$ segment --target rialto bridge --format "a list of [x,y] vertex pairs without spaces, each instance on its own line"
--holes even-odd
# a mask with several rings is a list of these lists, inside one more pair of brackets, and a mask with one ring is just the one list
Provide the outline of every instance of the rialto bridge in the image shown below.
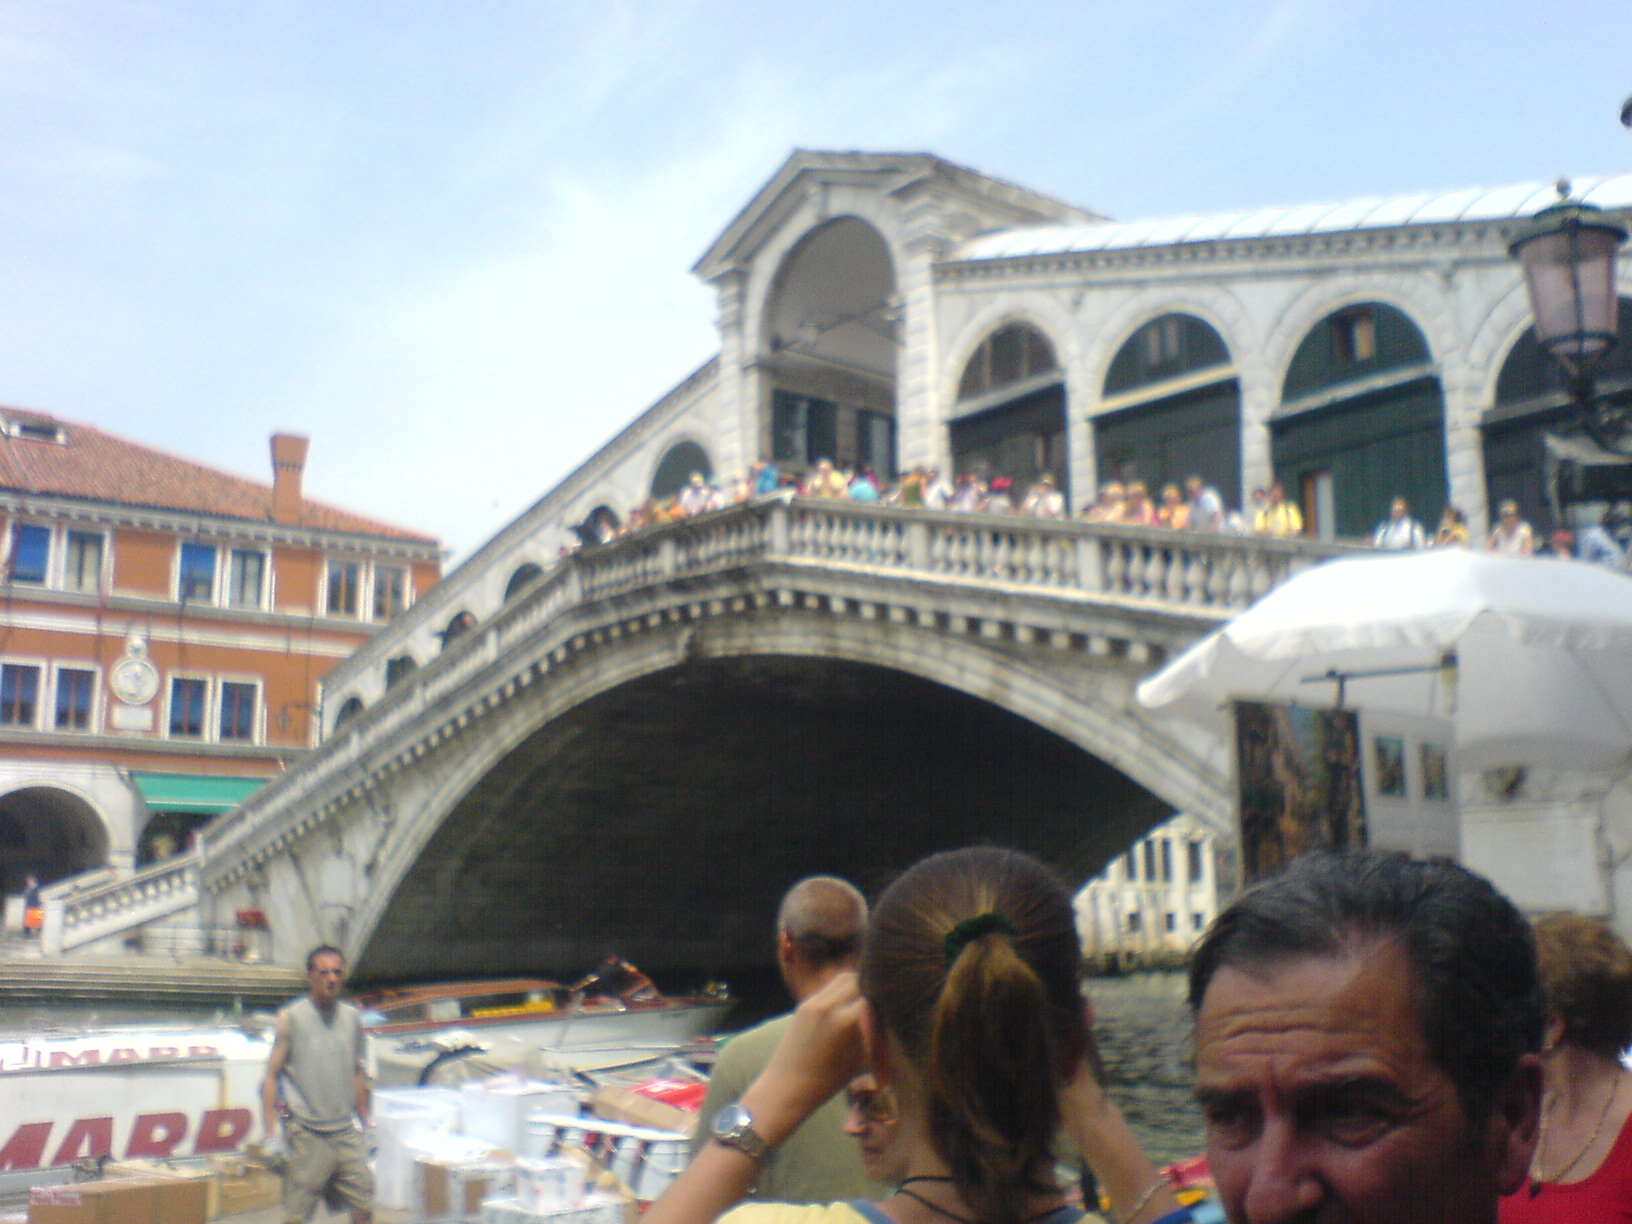
[[[1624,498],[1628,468],[1574,434],[1571,395],[1541,358],[1509,242],[1554,190],[1542,183],[1201,217],[1109,221],[1092,211],[928,155],[796,150],[718,235],[691,270],[714,291],[719,349],[328,675],[311,755],[206,830],[197,850],[110,884],[67,880],[47,890],[45,946],[63,951],[186,945],[232,933],[250,951],[292,963],[318,938],[341,943],[365,975],[381,978],[527,969],[568,972],[612,945],[652,967],[725,973],[764,959],[775,896],[800,873],[832,870],[871,887],[929,848],[985,838],[1030,846],[1078,881],[1174,809],[1221,826],[1229,807],[1223,733],[1148,721],[1131,700],[1138,678],[1294,570],[1365,536],[1398,495],[1430,526],[1455,505],[1478,537],[1496,500],[1514,497],[1539,530]],[[885,478],[917,468],[1056,482],[1074,513],[1116,482],[1161,487],[1198,474],[1234,508],[1274,481],[1302,506],[1312,539],[1293,543],[829,503],[758,501],[557,558],[562,547],[616,530],[634,509],[706,474],[730,488],[764,461],[796,474],[827,460]],[[1577,180],[1580,196],[1620,217],[1632,208],[1632,175]],[[1622,397],[1632,388],[1632,303],[1598,389]],[[1507,844],[1551,846],[1549,801],[1535,800]],[[543,410],[596,414],[606,406],[547,402]],[[476,462],[499,454],[503,439],[476,439]]]
[[[1142,717],[1131,695],[1137,679],[1285,577],[1335,551],[1332,545],[770,498],[581,551],[514,584],[501,604],[426,664],[378,682],[311,757],[209,828],[201,849],[129,878],[66,897],[48,935],[61,950],[107,948],[140,927],[219,929],[246,911],[266,915],[263,954],[292,963],[320,939],[341,943],[365,977],[392,978],[571,969],[614,947],[658,972],[726,973],[764,962],[776,896],[802,873],[836,871],[871,889],[926,851],[983,839],[1028,847],[1079,881],[1175,809],[1222,825],[1230,812],[1225,745],[1186,737]],[[349,673],[392,667],[364,651]]]

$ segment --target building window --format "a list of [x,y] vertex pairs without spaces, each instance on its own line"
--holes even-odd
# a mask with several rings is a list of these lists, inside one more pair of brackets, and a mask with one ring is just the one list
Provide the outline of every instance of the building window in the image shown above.
[[260,608],[264,606],[266,554],[258,550],[234,549],[230,552],[227,596],[229,606],[237,608]]
[[209,603],[213,601],[216,563],[216,550],[214,546],[195,543],[182,543],[181,548],[178,581],[178,597],[184,603]]
[[882,477],[892,475],[896,469],[894,442],[895,436],[894,419],[891,415],[859,409],[856,414],[857,464],[871,469]]
[[385,671],[385,685],[388,689],[417,670],[417,663],[413,657],[405,655],[389,659],[386,664]]
[[1346,365],[1368,360],[1376,355],[1376,319],[1370,308],[1359,308],[1338,313],[1332,319],[1333,362],[1338,365]]
[[327,581],[326,610],[330,615],[356,617],[359,613],[359,565],[355,562],[330,560],[327,567]]
[[1170,911],[1165,914],[1165,926],[1167,931],[1172,932],[1176,931],[1177,927],[1177,913]]
[[1138,861],[1135,849],[1130,849],[1125,856],[1125,874],[1128,881],[1133,882],[1138,880]]
[[220,741],[253,741],[255,729],[257,705],[257,686],[252,683],[223,681],[220,686],[219,737]]
[[1192,914],[1192,929],[1197,932],[1203,931],[1205,925],[1205,916],[1199,912]]
[[1160,880],[1165,883],[1172,882],[1173,876],[1173,867],[1172,844],[1169,838],[1163,837],[1160,841]]
[[75,668],[58,668],[56,675],[54,725],[56,729],[82,731],[90,729],[95,673],[91,670]]
[[31,665],[5,664],[0,669],[0,725],[32,728],[35,724],[40,682],[40,667]]
[[47,579],[51,530],[43,526],[27,524],[15,524],[12,532],[9,574],[11,582],[44,584]]
[[372,616],[375,621],[387,621],[403,612],[407,605],[407,572],[400,567],[374,566]]
[[1147,839],[1143,843],[1143,877],[1146,882],[1154,882],[1158,880],[1156,861],[1156,846],[1152,840]]
[[445,649],[455,641],[476,628],[478,622],[473,614],[467,610],[462,610],[449,620],[449,624],[439,634],[442,639],[442,648]]
[[100,533],[69,530],[67,534],[64,564],[64,587],[71,591],[94,593],[100,590],[104,555],[104,536]]
[[1181,315],[1169,314],[1153,321],[1139,333],[1144,349],[1143,357],[1147,368],[1153,370],[1177,363],[1182,353]]
[[202,738],[204,733],[205,703],[208,683],[202,679],[186,677],[173,677],[170,696],[169,733],[172,737],[185,738]]
[[1195,884],[1203,882],[1204,876],[1203,870],[1204,866],[1203,857],[1204,843],[1197,841],[1191,841],[1187,843],[1188,859],[1188,883]]
[[961,377],[958,396],[959,400],[972,398],[1005,385],[1050,372],[1058,368],[1052,345],[1042,333],[1028,324],[1009,324],[994,332],[983,340],[966,365]]
[[778,389],[772,395],[772,459],[779,463],[811,465],[822,459],[837,460],[838,434],[838,405],[832,401],[801,395]]
[[1137,911],[1132,911],[1127,914],[1127,930],[1130,932],[1138,932],[1141,928],[1141,914]]

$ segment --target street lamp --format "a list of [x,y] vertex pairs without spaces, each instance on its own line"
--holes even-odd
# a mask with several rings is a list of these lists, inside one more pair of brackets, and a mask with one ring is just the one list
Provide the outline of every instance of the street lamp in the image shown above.
[[1595,207],[1569,198],[1569,182],[1559,181],[1560,201],[1542,210],[1511,242],[1508,253],[1522,264],[1537,341],[1562,370],[1583,425],[1597,445],[1622,454],[1632,454],[1632,426],[1625,407],[1595,401],[1594,382],[1598,364],[1617,340],[1617,296],[1614,273],[1617,251],[1628,235],[1627,230]]

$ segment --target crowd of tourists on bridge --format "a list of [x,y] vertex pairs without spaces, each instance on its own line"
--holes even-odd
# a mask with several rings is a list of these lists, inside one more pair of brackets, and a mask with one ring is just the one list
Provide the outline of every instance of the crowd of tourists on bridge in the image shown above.
[[[1009,515],[1058,520],[1074,517],[1063,493],[1050,473],[1039,474],[1022,492],[1011,477],[969,469],[949,482],[937,469],[920,465],[891,482],[882,481],[866,464],[847,471],[824,459],[802,472],[787,471],[768,461],[721,481],[695,472],[678,492],[666,498],[652,498],[631,510],[621,523],[612,514],[598,513],[580,530],[586,542],[605,543],[653,526],[690,518],[766,496],[838,500],[898,507]],[[1218,491],[1199,476],[1191,476],[1182,490],[1176,483],[1164,486],[1156,500],[1142,481],[1107,482],[1075,517],[1085,521],[1228,533],[1290,536],[1302,534],[1302,518],[1274,485],[1274,507],[1253,518],[1226,509]]]
[[[614,514],[599,511],[579,531],[585,543],[606,543],[656,525],[682,520],[770,495],[904,507],[1060,519],[1276,538],[1296,538],[1307,534],[1303,513],[1278,482],[1253,489],[1245,508],[1228,509],[1217,488],[1193,474],[1183,484],[1166,483],[1155,496],[1143,480],[1106,481],[1074,517],[1052,474],[1040,473],[1022,492],[1011,478],[974,469],[961,472],[950,482],[934,467],[920,466],[887,483],[866,464],[844,470],[825,459],[797,473],[763,460],[723,481],[697,472],[671,497],[648,499],[619,522]],[[1511,555],[1542,553],[1623,567],[1632,559],[1619,537],[1624,527],[1612,509],[1577,539],[1567,528],[1555,531],[1542,548],[1514,501],[1500,501],[1496,523],[1482,544],[1486,551]],[[1406,499],[1397,496],[1370,538],[1375,547],[1391,550],[1473,546],[1465,513],[1454,505],[1446,506],[1437,529],[1430,535],[1410,513]]]

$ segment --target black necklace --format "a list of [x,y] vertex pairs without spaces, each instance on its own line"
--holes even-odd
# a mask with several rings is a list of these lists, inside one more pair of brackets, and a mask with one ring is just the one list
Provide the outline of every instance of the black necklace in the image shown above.
[[[909,1182],[952,1182],[952,1177],[925,1175],[918,1175],[903,1179],[896,1193],[911,1198],[935,1213],[958,1224],[979,1224],[979,1222],[968,1217],[958,1214],[936,1204],[925,1197],[907,1188]],[[1057,1206],[1047,1209],[1025,1219],[1021,1224],[1036,1224],[1061,1209]]]
[[[978,1222],[970,1218],[953,1212],[936,1204],[927,1198],[906,1187],[904,1183],[896,1192],[918,1202],[933,1212],[958,1224],[978,1224]],[[920,1180],[931,1180],[926,1178]]]

